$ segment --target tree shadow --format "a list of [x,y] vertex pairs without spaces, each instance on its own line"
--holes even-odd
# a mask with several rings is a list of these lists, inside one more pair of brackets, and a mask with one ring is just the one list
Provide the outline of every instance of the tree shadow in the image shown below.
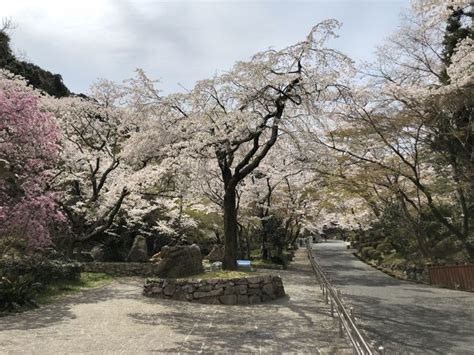
[[[291,352],[295,353],[304,352],[316,352],[315,343],[322,347],[334,347],[335,324],[329,327],[317,326],[314,320],[315,315],[327,316],[327,312],[316,306],[308,306],[285,299],[264,304],[244,306],[220,306],[202,305],[161,299],[154,301],[166,307],[166,313],[132,313],[128,314],[135,322],[148,325],[169,327],[172,333],[186,339],[174,348],[158,349],[150,349],[151,351],[180,352],[205,352],[219,353],[226,352],[241,353],[256,352],[263,348],[267,352]],[[341,348],[348,348],[345,343]]]
[[[164,352],[262,352],[272,352],[317,353],[321,347],[333,353],[347,350],[349,346],[345,339],[338,338],[338,324],[336,319],[330,319],[329,308],[323,301],[315,281],[316,279],[309,265],[303,261],[300,266],[296,264],[288,270],[271,272],[281,275],[287,292],[291,296],[270,302],[255,305],[237,306],[211,305],[150,298],[142,296],[143,278],[118,278],[110,285],[67,296],[37,310],[10,316],[0,319],[0,330],[21,330],[28,337],[34,337],[41,329],[56,325],[56,329],[76,318],[76,314],[87,312],[88,307],[80,312],[73,308],[78,305],[97,304],[108,308],[108,300],[126,300],[137,301],[130,304],[130,310],[121,311],[119,316],[138,324],[149,325],[151,329],[143,328],[147,332],[161,334],[170,334],[173,338],[166,349],[146,349],[149,351]],[[77,321],[84,326],[88,324]]]
[[[111,299],[140,299],[144,297],[141,294],[141,286],[145,279],[137,278],[120,278],[115,280],[113,284],[108,285],[98,288],[85,290],[74,294],[65,295],[49,304],[40,306],[40,308],[20,313],[14,313],[0,318],[0,330],[32,330],[50,326],[55,323],[61,322],[77,318],[71,310],[72,306],[79,304],[88,304],[104,302]],[[118,283],[123,287],[116,288]]]
[[377,297],[351,295],[350,301],[357,311],[356,316],[362,321],[363,329],[388,350],[400,352],[413,352],[415,349],[421,353],[435,353],[439,354],[458,353],[468,353],[474,337],[474,320],[472,310],[454,309],[444,310],[433,304],[423,304],[423,298],[418,299],[415,304],[399,303],[389,303]]
[[358,319],[363,329],[377,344],[382,345],[390,352],[399,353],[431,353],[435,354],[462,353],[472,353],[472,347],[474,336],[474,297],[463,292],[441,289],[427,285],[395,279],[365,264],[357,259],[341,246],[328,245],[315,252],[326,275],[336,287],[342,290],[345,303],[354,307]]

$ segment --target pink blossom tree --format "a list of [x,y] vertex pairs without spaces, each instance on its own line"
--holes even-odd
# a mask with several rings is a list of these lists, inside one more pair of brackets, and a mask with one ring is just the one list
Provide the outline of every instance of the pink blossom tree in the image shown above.
[[57,163],[59,154],[59,130],[53,117],[41,108],[39,94],[28,87],[25,82],[7,72],[0,72],[0,238],[18,241],[22,240],[31,249],[47,246],[51,243],[50,232],[51,223],[56,222],[62,219],[62,214],[58,212],[54,193],[49,190],[49,183],[54,177],[54,169]]

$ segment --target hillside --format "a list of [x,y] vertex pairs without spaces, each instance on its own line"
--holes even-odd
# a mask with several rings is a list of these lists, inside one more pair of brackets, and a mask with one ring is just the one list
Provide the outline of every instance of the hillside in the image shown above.
[[18,60],[11,50],[10,43],[10,38],[5,31],[0,31],[0,68],[4,68],[17,75],[23,76],[35,88],[40,89],[53,96],[60,97],[69,96],[71,93],[68,88],[64,84],[60,74],[54,74],[34,64],[24,61]]

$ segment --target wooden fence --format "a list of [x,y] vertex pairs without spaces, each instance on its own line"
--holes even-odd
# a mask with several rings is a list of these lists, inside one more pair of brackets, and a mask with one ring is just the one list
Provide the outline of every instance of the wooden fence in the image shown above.
[[439,266],[429,267],[428,269],[430,281],[431,285],[437,285],[447,287],[453,289],[468,291],[474,291],[474,265],[456,265],[452,266]]

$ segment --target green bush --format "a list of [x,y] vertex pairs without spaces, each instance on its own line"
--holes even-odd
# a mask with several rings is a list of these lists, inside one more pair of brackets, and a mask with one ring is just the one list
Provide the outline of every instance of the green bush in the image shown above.
[[365,259],[370,259],[369,254],[376,250],[374,248],[369,246],[364,246],[366,247],[362,247],[361,252],[361,256]]
[[382,254],[386,255],[389,254],[392,249],[392,248],[391,244],[387,242],[384,242],[377,245],[376,250]]
[[275,264],[282,265],[285,270],[289,262],[286,255],[282,255],[281,257],[279,256],[272,256],[270,259],[271,262]]
[[0,260],[0,269],[3,276],[9,279],[15,279],[25,275],[31,275],[33,278],[33,282],[44,284],[60,281],[72,281],[79,280],[81,268],[78,264],[66,262],[59,260],[53,260],[37,257],[33,257],[28,259],[21,259],[17,260],[7,259]]
[[382,254],[378,251],[374,249],[374,250],[370,252],[369,256],[371,260],[375,260],[379,261],[382,260]]
[[382,257],[381,253],[373,247],[369,246],[370,247],[366,247],[362,248],[361,252],[361,256],[365,259],[370,260],[380,260]]
[[0,311],[4,312],[17,311],[23,308],[37,305],[33,301],[38,291],[44,290],[49,284],[66,281],[76,281],[80,279],[80,266],[77,264],[69,263],[59,260],[51,260],[40,257],[32,257],[27,259],[4,259],[0,260]]
[[38,290],[41,286],[41,284],[34,281],[34,278],[31,274],[27,274],[16,277],[10,277],[8,278],[4,276],[0,277],[0,311],[5,312],[17,311],[24,307],[36,307],[36,304],[33,299],[36,295]]

